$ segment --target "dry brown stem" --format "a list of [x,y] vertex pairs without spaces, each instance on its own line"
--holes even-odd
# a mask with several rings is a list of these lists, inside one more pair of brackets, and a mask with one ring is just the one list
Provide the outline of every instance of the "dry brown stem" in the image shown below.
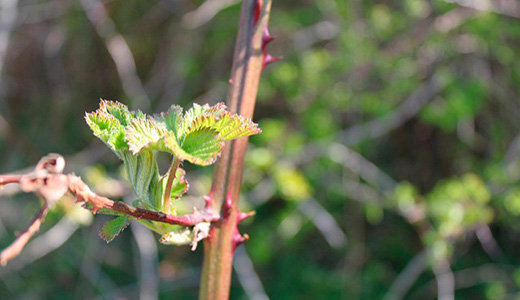
[[89,208],[95,213],[100,209],[107,209],[131,216],[136,219],[143,219],[177,225],[188,226],[193,226],[203,222],[213,222],[219,220],[220,215],[194,209],[192,214],[177,216],[134,207],[123,202],[115,201],[99,195],[91,191],[89,187],[84,183],[80,177],[72,174],[61,174],[64,168],[65,162],[62,156],[57,154],[50,154],[47,156],[43,157],[33,170],[27,174],[11,175],[0,175],[0,187],[6,184],[13,183],[17,183],[21,185],[21,190],[27,193],[34,193],[40,196],[43,200],[43,204],[41,209],[27,229],[10,245],[0,253],[0,264],[4,265],[10,260],[20,254],[24,247],[33,235],[38,232],[43,221],[49,209],[55,201],[59,200],[68,192],[74,196],[77,202],[83,202],[89,204]]

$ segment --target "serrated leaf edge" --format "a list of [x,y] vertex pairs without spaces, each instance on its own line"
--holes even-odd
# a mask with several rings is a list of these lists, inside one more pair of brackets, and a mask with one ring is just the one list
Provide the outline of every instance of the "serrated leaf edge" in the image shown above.
[[[98,233],[99,236],[108,243],[109,243],[123,231],[129,224],[129,216],[124,215],[111,220],[105,223],[104,225]],[[122,218],[126,219],[124,226],[120,226],[115,234],[114,233],[111,237],[104,233],[104,230],[109,224],[114,222]]]

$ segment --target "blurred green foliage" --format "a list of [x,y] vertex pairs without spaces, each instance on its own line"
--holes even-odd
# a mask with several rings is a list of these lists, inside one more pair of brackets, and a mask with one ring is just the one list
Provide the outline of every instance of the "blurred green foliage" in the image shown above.
[[[471,7],[472,1],[385,0],[381,1],[295,0],[274,1],[269,31],[277,38],[269,47],[271,53],[284,59],[266,68],[261,81],[254,121],[259,123],[264,133],[251,139],[243,183],[242,207],[258,213],[239,228],[251,237],[244,246],[269,299],[435,299],[439,266],[452,273],[456,299],[514,299],[519,297],[520,193],[519,83],[520,79],[520,9],[516,0],[490,1],[490,6]],[[192,102],[213,104],[225,99],[240,9],[237,1],[204,14],[207,1],[133,1],[110,0],[103,3],[110,22],[100,23],[106,35],[102,36],[92,17],[92,1],[18,1],[0,79],[0,174],[32,166],[43,155],[54,151],[66,156],[69,171],[75,171],[102,193],[115,199],[132,197],[120,174],[120,161],[90,134],[82,116],[97,107],[100,98],[118,100],[147,113],[164,111],[172,104],[190,107]],[[0,299],[137,299],[142,281],[140,252],[130,229],[108,246],[96,234],[108,218],[96,215],[91,226],[80,226],[63,246],[17,270],[0,269]],[[187,247],[158,246],[159,299],[196,299],[202,250],[191,253]],[[0,247],[8,245],[39,208],[33,195],[2,195],[0,200]],[[124,37],[131,51],[145,98],[139,98],[139,86],[127,83],[109,48],[115,37]],[[189,196],[199,207],[209,190],[211,172],[186,165],[191,175]],[[248,299],[239,272],[233,278],[232,299]],[[49,215],[40,235],[59,223],[66,208],[59,208]],[[159,167],[163,173],[169,164],[165,158]],[[406,272],[407,267],[420,271],[415,275]],[[20,257],[32,257],[27,249]]]

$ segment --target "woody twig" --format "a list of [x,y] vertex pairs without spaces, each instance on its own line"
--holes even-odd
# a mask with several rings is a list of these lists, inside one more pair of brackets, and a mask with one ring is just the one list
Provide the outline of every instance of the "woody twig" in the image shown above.
[[0,187],[7,184],[15,183],[20,184],[21,190],[27,193],[35,193],[43,200],[43,204],[40,210],[26,230],[18,236],[14,242],[2,251],[0,253],[0,264],[5,265],[10,260],[19,255],[31,237],[39,231],[41,223],[43,222],[48,211],[56,201],[60,199],[68,192],[76,198],[76,202],[80,202],[87,203],[94,214],[100,209],[109,209],[132,217],[136,219],[143,219],[177,225],[188,226],[194,226],[203,222],[213,222],[219,220],[220,216],[215,214],[194,209],[193,213],[185,215],[179,216],[157,212],[135,207],[120,201],[114,201],[105,197],[98,195],[90,190],[80,177],[72,174],[62,174],[65,164],[64,158],[58,154],[50,154],[47,156],[43,157],[32,171],[26,174],[12,174],[0,175]]

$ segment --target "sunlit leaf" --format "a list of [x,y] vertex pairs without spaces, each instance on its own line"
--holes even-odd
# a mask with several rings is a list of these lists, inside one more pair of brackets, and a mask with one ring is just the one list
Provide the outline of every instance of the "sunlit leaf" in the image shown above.
[[153,118],[148,117],[148,118],[134,118],[126,128],[126,139],[127,139],[130,151],[135,155],[145,148],[152,150],[158,150],[166,129],[164,125],[160,123],[157,123]]
[[156,122],[165,126],[167,130],[171,131],[176,136],[178,136],[178,131],[181,125],[183,118],[182,114],[183,110],[180,106],[172,105],[167,112],[154,115],[153,118]]
[[217,159],[224,144],[224,141],[216,134],[214,130],[207,128],[202,128],[193,132],[191,132],[185,136],[184,140],[181,145],[172,134],[167,135],[164,140],[166,147],[172,151],[179,159],[188,161],[194,164],[203,165],[208,165],[213,163]]

